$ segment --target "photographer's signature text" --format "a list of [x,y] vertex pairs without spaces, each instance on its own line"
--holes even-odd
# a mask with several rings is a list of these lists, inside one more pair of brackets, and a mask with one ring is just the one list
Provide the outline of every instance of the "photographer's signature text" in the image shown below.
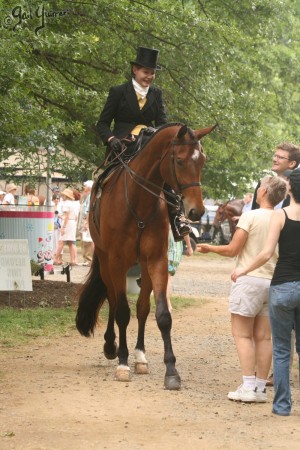
[[46,20],[48,19],[59,18],[63,17],[69,13],[69,10],[46,10],[45,5],[37,5],[34,7],[30,6],[27,10],[18,5],[11,10],[10,14],[5,17],[3,21],[3,26],[6,28],[11,28],[14,32],[19,27],[25,26],[29,24],[29,21],[34,21],[34,23],[38,22],[37,26],[35,26],[34,30],[36,34],[46,26]]

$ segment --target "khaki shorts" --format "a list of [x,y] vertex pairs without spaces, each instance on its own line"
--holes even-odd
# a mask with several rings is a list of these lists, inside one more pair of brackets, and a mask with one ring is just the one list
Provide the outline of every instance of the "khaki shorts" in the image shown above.
[[269,279],[250,276],[240,276],[232,286],[229,298],[229,311],[234,314],[248,317],[265,316],[269,316],[268,307],[269,291],[271,279]]

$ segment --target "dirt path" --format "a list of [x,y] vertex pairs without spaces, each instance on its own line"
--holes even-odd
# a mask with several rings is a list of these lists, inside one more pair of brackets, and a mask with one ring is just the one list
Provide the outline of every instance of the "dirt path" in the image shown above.
[[[181,392],[163,391],[164,367],[162,341],[153,315],[149,316],[146,335],[147,355],[151,373],[145,376],[132,375],[132,383],[120,383],[113,380],[115,361],[107,361],[102,354],[104,323],[99,328],[94,339],[81,338],[75,330],[68,335],[56,340],[37,339],[32,345],[11,349],[2,349],[0,357],[0,449],[5,450],[72,450],[101,449],[117,450],[229,449],[298,449],[300,440],[300,399],[295,358],[292,374],[294,404],[293,415],[287,418],[271,415],[272,388],[269,389],[269,401],[265,404],[244,404],[231,402],[226,399],[228,390],[236,388],[240,382],[240,372],[234,345],[231,337],[226,297],[230,286],[228,275],[232,266],[232,261],[193,257],[189,259],[185,258],[174,280],[173,292],[195,295],[195,290],[206,300],[195,307],[173,312],[173,345],[177,360],[177,364],[183,383]],[[129,329],[128,343],[131,353],[130,364],[133,365],[133,353],[136,337],[136,320],[132,318]]]

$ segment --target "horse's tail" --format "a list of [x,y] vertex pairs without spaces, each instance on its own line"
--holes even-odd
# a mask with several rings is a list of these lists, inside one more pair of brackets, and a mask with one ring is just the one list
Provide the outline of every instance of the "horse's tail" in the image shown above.
[[76,326],[78,331],[84,336],[89,337],[93,334],[97,321],[99,311],[104,302],[107,297],[107,289],[100,275],[100,267],[98,259],[95,253],[94,253],[90,271],[89,271],[87,279],[79,292],[79,299],[76,317]]

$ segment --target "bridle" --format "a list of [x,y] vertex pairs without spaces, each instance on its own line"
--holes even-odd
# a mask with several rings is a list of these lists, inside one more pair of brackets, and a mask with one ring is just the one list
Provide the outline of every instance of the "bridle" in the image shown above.
[[184,190],[191,187],[197,186],[201,187],[202,186],[201,182],[195,182],[187,184],[180,184],[177,177],[175,165],[175,152],[174,147],[180,145],[180,146],[185,145],[198,145],[198,141],[197,140],[193,140],[185,142],[175,141],[175,140],[171,142],[172,154],[171,153],[172,168],[172,174],[175,181],[181,196],[183,190]]

